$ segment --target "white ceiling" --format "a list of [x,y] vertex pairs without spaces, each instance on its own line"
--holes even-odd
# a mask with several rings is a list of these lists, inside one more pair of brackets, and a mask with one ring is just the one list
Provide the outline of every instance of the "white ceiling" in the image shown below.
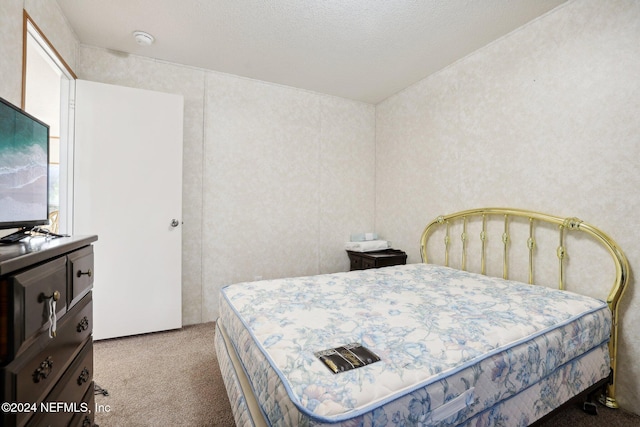
[[[361,101],[376,103],[482,47],[554,8],[567,0],[57,0],[72,27],[83,44],[124,52],[295,87]],[[157,39],[150,47],[139,46],[131,36],[134,30],[145,30]]]

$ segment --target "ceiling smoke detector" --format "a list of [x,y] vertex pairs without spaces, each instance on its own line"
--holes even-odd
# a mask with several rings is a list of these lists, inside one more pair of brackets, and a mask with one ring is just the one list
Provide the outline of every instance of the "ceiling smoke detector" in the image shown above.
[[137,43],[142,46],[150,46],[155,40],[155,38],[150,34],[143,31],[133,31],[133,36]]

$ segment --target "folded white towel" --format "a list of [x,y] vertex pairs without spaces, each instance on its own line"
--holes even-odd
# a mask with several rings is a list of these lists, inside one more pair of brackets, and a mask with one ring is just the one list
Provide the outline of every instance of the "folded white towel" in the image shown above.
[[368,252],[378,250],[388,249],[390,246],[390,242],[385,240],[370,240],[372,241],[352,242],[347,242],[345,245],[345,249],[350,251],[359,252]]
[[377,233],[369,232],[371,233],[363,233],[351,234],[350,239],[351,242],[358,242],[367,241],[378,240],[378,236]]

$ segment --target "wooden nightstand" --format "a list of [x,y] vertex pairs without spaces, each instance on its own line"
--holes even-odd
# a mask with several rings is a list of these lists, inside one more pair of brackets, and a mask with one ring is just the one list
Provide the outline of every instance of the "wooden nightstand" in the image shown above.
[[357,252],[346,250],[350,259],[350,270],[360,270],[397,265],[402,265],[406,264],[407,255],[404,251],[393,249],[385,249],[385,250],[366,252]]

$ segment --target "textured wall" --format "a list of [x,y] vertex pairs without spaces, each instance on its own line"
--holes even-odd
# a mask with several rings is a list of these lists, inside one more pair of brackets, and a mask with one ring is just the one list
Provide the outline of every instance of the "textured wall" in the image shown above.
[[[636,215],[640,199],[640,170],[637,166],[640,155],[640,48],[640,2],[628,0],[602,2],[597,0],[575,0],[561,7],[377,105],[376,229],[409,253],[411,263],[419,261],[418,237],[426,223],[440,214],[476,207],[497,205],[531,209],[563,216],[576,216],[605,230],[616,240],[626,253],[634,270],[640,268],[639,222]],[[636,285],[633,276],[622,307],[619,401],[627,409],[636,411],[640,404],[640,366],[636,362],[640,357],[640,293],[632,288]]]
[[203,265],[206,289],[203,319],[212,320],[217,317],[219,286],[240,281],[306,275],[347,270],[349,263],[343,246],[350,233],[373,229],[374,185],[374,106],[217,73],[208,73],[205,127],[204,216]]
[[0,62],[0,97],[20,106],[21,98],[22,72],[22,0],[0,0],[0,58],[3,58]]

